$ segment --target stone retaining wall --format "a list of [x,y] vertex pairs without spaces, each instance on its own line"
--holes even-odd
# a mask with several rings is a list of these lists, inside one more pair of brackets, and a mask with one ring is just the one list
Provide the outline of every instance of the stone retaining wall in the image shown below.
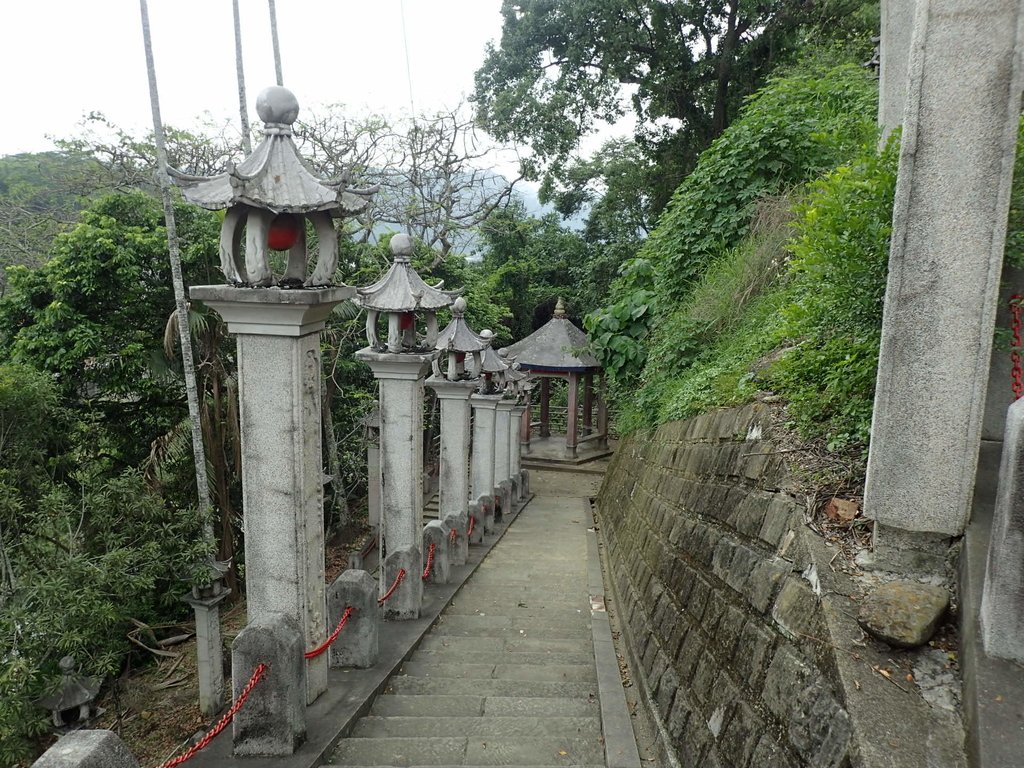
[[662,735],[662,749],[684,766],[735,768],[834,768],[851,765],[853,727],[841,696],[825,618],[802,504],[786,491],[785,461],[764,438],[771,416],[767,405],[751,404],[661,426],[656,432],[623,440],[606,475],[598,501],[598,516],[625,628]]

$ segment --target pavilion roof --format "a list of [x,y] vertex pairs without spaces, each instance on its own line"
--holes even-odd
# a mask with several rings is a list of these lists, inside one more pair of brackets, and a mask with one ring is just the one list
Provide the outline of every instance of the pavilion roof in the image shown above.
[[528,336],[507,348],[507,355],[517,361],[523,370],[550,371],[585,371],[599,369],[601,364],[586,348],[589,343],[586,333],[574,325],[564,312],[563,300],[559,299],[553,316],[551,320]]

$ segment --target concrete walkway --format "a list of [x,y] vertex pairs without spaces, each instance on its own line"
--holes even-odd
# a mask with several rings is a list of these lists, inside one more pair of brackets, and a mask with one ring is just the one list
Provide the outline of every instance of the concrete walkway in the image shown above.
[[[605,740],[610,734],[616,756],[636,750],[630,730],[625,748],[621,744],[629,723],[615,662],[603,610],[598,571],[595,585],[596,548],[586,495],[553,495],[560,487],[569,493],[589,490],[590,482],[553,474],[536,479],[537,496],[527,505],[400,669],[348,737],[339,744],[329,763],[341,766],[629,766],[632,760],[606,759]],[[595,642],[605,663],[595,663]],[[597,611],[591,611],[596,587]]]

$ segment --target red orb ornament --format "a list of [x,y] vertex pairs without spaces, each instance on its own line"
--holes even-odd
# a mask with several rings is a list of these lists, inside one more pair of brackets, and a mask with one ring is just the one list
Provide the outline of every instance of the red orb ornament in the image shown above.
[[270,223],[268,231],[267,244],[270,249],[280,251],[288,250],[295,245],[300,235],[302,223],[301,219],[293,214],[283,213],[277,215]]

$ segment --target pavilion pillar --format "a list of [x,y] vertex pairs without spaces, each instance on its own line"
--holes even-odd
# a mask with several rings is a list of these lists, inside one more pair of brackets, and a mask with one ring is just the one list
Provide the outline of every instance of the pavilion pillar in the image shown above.
[[540,421],[539,432],[540,439],[549,438],[551,434],[550,429],[550,378],[546,377],[541,377],[540,384],[540,410],[539,419]]
[[566,443],[566,456],[573,459],[577,457],[578,431],[577,421],[578,417],[578,401],[579,375],[574,372],[569,372],[568,377]]
[[594,389],[593,382],[593,373],[587,372],[583,378],[583,431],[585,435],[591,434],[593,425]]
[[[356,357],[370,367],[379,386],[380,436],[380,480],[382,491],[382,531],[385,544],[385,559],[402,550],[412,554],[411,571],[385,605],[386,617],[402,620],[418,618],[422,601],[421,558],[423,495],[423,420],[424,378],[434,354],[378,352],[369,347],[356,351]],[[380,580],[381,596],[392,586],[386,577]]]
[[607,382],[603,371],[599,376],[599,382],[597,400],[598,405],[597,422],[597,431],[601,436],[598,441],[599,447],[603,449],[608,447],[608,423],[607,400]]
[[[289,291],[249,290],[226,286],[194,286],[189,295],[218,312],[237,339],[238,377],[242,454],[242,486],[246,564],[247,607],[249,623],[270,621],[282,614],[298,623],[306,649],[316,647],[326,638],[325,563],[323,519],[323,472],[320,383],[320,333],[332,309],[355,292],[346,287]],[[306,660],[306,703],[312,703],[327,687],[327,656]]]
[[495,483],[494,472],[496,409],[502,395],[489,395],[473,394],[470,398],[473,418],[472,433],[472,451],[471,468],[472,486],[470,500],[481,504],[486,510],[483,521],[477,522],[484,524],[484,532],[493,531],[493,519],[494,503],[493,494]]
[[889,266],[864,502],[865,515],[874,521],[875,560],[881,566],[941,572],[950,539],[963,533],[973,494],[984,411],[1021,103],[1020,43],[1022,10],[1016,0],[996,0],[981,4],[960,0],[919,0],[916,4],[893,220]]

